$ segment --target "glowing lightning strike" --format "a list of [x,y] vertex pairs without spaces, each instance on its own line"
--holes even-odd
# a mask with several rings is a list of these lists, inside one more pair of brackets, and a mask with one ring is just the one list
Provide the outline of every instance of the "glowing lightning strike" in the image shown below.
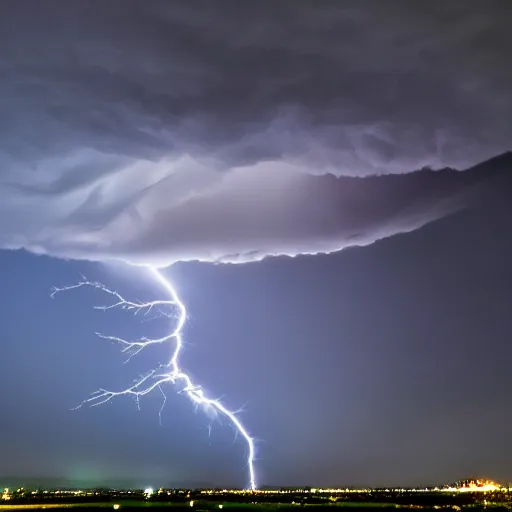
[[[162,393],[161,385],[168,382],[174,384],[180,381],[184,384],[183,391],[196,404],[212,408],[229,419],[238,433],[242,435],[248,446],[247,464],[251,490],[257,489],[254,465],[255,451],[253,440],[234,412],[230,411],[218,400],[207,397],[202,389],[193,383],[190,377],[180,368],[179,361],[180,352],[183,346],[182,332],[187,316],[186,308],[179,298],[171,283],[154,267],[148,267],[151,273],[170,295],[170,300],[160,300],[148,302],[134,302],[126,300],[123,296],[100,283],[89,281],[84,278],[79,282],[73,285],[61,288],[53,287],[51,297],[60,292],[87,286],[97,289],[113,296],[116,302],[106,306],[95,306],[95,309],[106,310],[117,308],[133,310],[135,314],[142,312],[147,315],[153,308],[168,306],[177,307],[178,313],[177,324],[173,331],[167,335],[160,338],[152,339],[144,338],[134,341],[128,341],[119,337],[107,336],[97,333],[102,338],[117,342],[123,346],[122,351],[130,354],[128,360],[150,345],[161,344],[174,341],[175,345],[170,361],[165,365],[153,370],[139,379],[130,387],[124,390],[116,392],[100,389],[88,399],[83,401],[78,407],[88,404],[92,406],[103,404],[118,396],[125,395],[131,395],[135,397],[138,403],[139,398],[158,388]],[[165,314],[169,319],[172,315]]]

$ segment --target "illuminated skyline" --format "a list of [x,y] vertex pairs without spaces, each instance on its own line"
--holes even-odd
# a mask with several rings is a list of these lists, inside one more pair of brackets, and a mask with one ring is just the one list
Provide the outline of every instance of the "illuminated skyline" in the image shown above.
[[[434,486],[413,488],[401,487],[390,487],[377,489],[371,488],[356,488],[352,487],[322,488],[308,487],[304,488],[258,489],[196,489],[200,494],[211,495],[233,494],[246,495],[276,495],[301,493],[306,494],[319,495],[326,494],[330,495],[343,494],[363,494],[377,491],[383,493],[464,493],[481,493],[485,494],[497,492],[504,493],[512,493],[512,488],[487,479],[470,479],[440,486]],[[28,494],[35,495],[41,493],[45,494],[87,496],[99,495],[101,491],[94,489],[62,489],[54,490],[42,489],[32,490],[21,487],[16,489],[3,488],[2,500],[8,501],[16,494]],[[156,496],[177,494],[189,491],[188,489],[170,489],[160,488],[156,490],[150,487],[143,490],[125,489],[126,492],[131,493],[136,491],[148,498]],[[111,491],[116,493],[121,489]]]

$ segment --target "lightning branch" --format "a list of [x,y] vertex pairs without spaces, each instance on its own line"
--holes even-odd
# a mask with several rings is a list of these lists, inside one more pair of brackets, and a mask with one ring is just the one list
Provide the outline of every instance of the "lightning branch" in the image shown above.
[[255,452],[254,441],[238,417],[236,412],[231,411],[219,400],[208,397],[202,388],[193,382],[191,378],[180,366],[180,356],[183,346],[182,333],[187,317],[187,311],[185,306],[178,296],[172,284],[155,267],[149,267],[150,273],[169,295],[169,300],[158,300],[147,302],[132,301],[125,299],[122,295],[98,282],[90,281],[84,278],[76,284],[60,288],[54,287],[51,294],[52,298],[58,293],[84,287],[91,287],[111,296],[112,304],[101,306],[95,306],[95,309],[106,311],[113,309],[129,310],[135,314],[148,314],[156,309],[169,319],[177,318],[175,326],[169,333],[159,338],[143,338],[131,341],[115,336],[107,336],[96,332],[99,337],[121,344],[122,352],[128,354],[128,360],[150,346],[168,344],[172,346],[170,359],[168,363],[152,370],[135,381],[133,385],[120,391],[112,391],[104,389],[100,389],[80,404],[77,408],[87,405],[92,406],[98,406],[120,396],[132,396],[136,399],[138,405],[140,398],[156,390],[160,391],[164,397],[163,407],[165,403],[165,394],[161,388],[166,383],[181,385],[181,392],[185,393],[194,404],[212,409],[227,418],[245,441],[248,449],[247,464],[250,490],[256,490],[257,486],[254,466]]

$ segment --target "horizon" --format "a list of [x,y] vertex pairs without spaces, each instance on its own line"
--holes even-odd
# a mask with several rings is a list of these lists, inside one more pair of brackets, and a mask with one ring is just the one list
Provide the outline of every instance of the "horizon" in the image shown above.
[[[161,486],[151,487],[147,485],[140,486],[92,485],[82,485],[78,482],[72,486],[73,482],[65,479],[51,478],[33,479],[41,483],[41,480],[65,482],[54,486],[48,486],[48,482],[43,486],[32,487],[20,484],[23,479],[0,477],[0,489],[9,488],[12,492],[21,489],[29,491],[41,491],[45,490],[54,491],[75,491],[80,490],[84,491],[95,490],[118,491],[139,491],[145,494],[149,488],[155,493],[159,490],[173,490],[178,491],[185,490],[208,490],[233,492],[263,492],[267,490],[300,490],[309,489],[317,492],[342,491],[363,491],[380,490],[395,491],[440,490],[452,488],[457,485],[464,488],[469,484],[476,487],[491,484],[508,491],[512,490],[512,482],[499,482],[485,478],[466,478],[443,483],[429,484],[424,483],[413,486],[402,486],[397,484],[387,485],[377,487],[352,485],[341,485],[333,487],[327,487],[315,485],[286,486],[272,485],[264,485],[255,490],[243,488],[230,488],[210,486],[193,486],[189,487]],[[14,482],[20,485],[3,485],[6,481]]]

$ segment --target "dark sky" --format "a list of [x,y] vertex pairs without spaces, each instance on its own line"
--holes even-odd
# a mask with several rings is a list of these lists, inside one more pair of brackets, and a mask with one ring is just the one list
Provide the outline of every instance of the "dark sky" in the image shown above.
[[[172,279],[189,309],[182,364],[207,391],[233,408],[244,407],[241,418],[257,441],[259,482],[263,485],[409,485],[441,482],[473,475],[511,481],[509,383],[512,288],[511,154],[475,168],[476,164],[511,149],[512,131],[510,2],[504,1],[413,4],[407,1],[329,2],[187,2],[6,2],[0,3],[0,282],[2,286],[0,384],[2,394],[0,482],[57,480],[93,484],[246,486],[245,445],[226,421],[211,420],[171,386],[159,425],[160,393],[144,398],[139,412],[134,401],[124,397],[98,408],[69,411],[97,388],[122,389],[140,374],[168,359],[168,347],[155,347],[123,366],[119,347],[93,336],[95,331],[132,338],[161,334],[165,324],[144,322],[115,310],[109,315],[92,309],[103,297],[84,289],[50,299],[50,287],[74,283],[83,274],[138,299],[162,298],[162,290],[133,264],[157,264]],[[438,170],[412,173],[426,165]]]
[[[496,212],[476,210],[447,218],[413,233],[327,256],[270,259],[246,265],[179,264],[169,270],[190,310],[183,365],[212,392],[234,407],[246,405],[242,418],[258,440],[258,467],[262,484],[410,484],[451,480],[468,475],[484,475],[501,480],[511,480],[509,458],[512,448],[509,434],[511,385],[509,380],[512,286],[510,220]],[[3,252],[0,265],[5,301],[2,311],[3,356],[0,361],[0,387],[4,391],[0,427],[5,440],[0,467],[3,474],[64,476],[70,478],[113,481],[120,478],[141,485],[205,483],[245,485],[244,445],[228,424],[214,424],[208,441],[208,419],[185,398],[169,391],[161,428],[157,419],[161,396],[144,399],[139,413],[134,402],[126,397],[100,408],[68,411],[100,386],[118,389],[167,356],[161,348],[124,367],[117,347],[94,337],[93,330],[137,336],[145,326],[125,316],[90,311],[101,295],[79,291],[53,300],[47,296],[53,283],[69,283],[81,272],[144,298],[141,283],[91,264],[66,262],[15,252]],[[156,285],[148,283],[148,294],[156,296]]]

